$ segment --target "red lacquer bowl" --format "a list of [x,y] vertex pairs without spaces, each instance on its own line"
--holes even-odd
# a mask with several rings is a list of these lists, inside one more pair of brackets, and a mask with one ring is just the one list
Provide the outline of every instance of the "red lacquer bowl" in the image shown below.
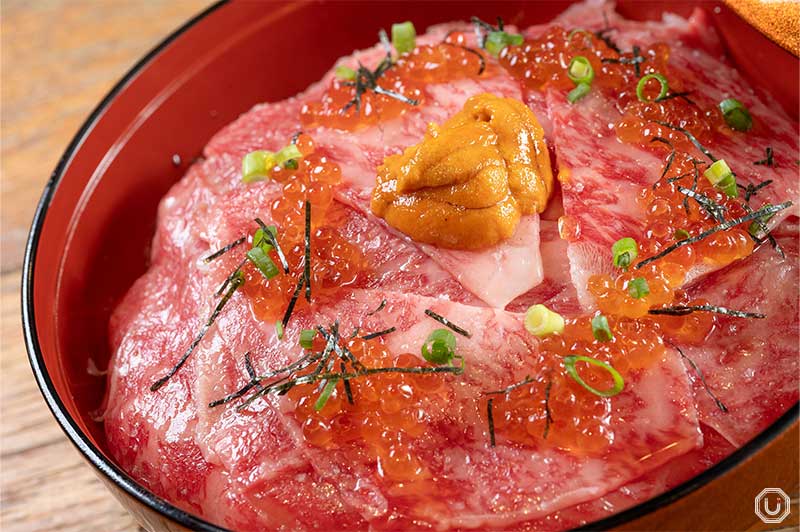
[[[91,376],[87,370],[90,357],[98,367],[104,367],[109,357],[107,322],[110,312],[133,281],[145,271],[150,239],[155,229],[157,202],[183,174],[213,133],[258,102],[278,100],[297,93],[322,75],[340,56],[373,44],[377,30],[399,20],[413,19],[417,27],[476,15],[489,20],[500,14],[507,21],[522,25],[545,22],[561,12],[569,1],[488,3],[408,2],[221,3],[198,15],[139,62],[97,107],[66,150],[47,185],[34,218],[25,257],[22,299],[24,333],[33,371],[47,403],[65,432],[117,497],[148,530],[222,530],[148,492],[114,463],[106,449],[102,426],[91,417],[103,398],[105,379]],[[797,477],[797,404],[757,438],[705,473],[657,498],[591,525],[595,528],[730,528],[731,523],[751,523],[754,494],[762,486],[792,486]],[[722,4],[705,2],[735,61],[750,78],[774,94],[792,116],[798,116],[798,59],[753,29]],[[641,19],[659,17],[665,6],[687,16],[692,2],[626,2],[618,7],[625,16]]]

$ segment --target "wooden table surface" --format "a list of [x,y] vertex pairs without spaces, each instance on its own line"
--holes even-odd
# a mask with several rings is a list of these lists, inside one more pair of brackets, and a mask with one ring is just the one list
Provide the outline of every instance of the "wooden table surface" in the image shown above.
[[2,101],[0,233],[0,377],[2,381],[0,400],[0,475],[1,489],[0,528],[5,532],[76,531],[129,532],[139,530],[133,520],[104,487],[63,434],[42,399],[31,373],[22,339],[19,304],[21,264],[24,244],[34,210],[46,181],[68,143],[96,104],[134,63],[177,27],[208,4],[210,0],[2,0]]

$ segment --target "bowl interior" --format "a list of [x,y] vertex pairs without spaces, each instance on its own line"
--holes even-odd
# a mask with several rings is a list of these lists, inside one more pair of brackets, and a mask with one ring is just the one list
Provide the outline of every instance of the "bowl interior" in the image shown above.
[[[109,363],[108,316],[129,287],[146,269],[159,200],[184,173],[215,132],[260,101],[275,101],[295,94],[320,77],[340,56],[375,43],[378,29],[411,18],[420,29],[434,23],[477,16],[490,21],[500,14],[507,22],[523,25],[545,22],[563,10],[569,2],[559,1],[530,3],[521,1],[492,3],[388,2],[365,4],[360,2],[272,3],[228,3],[214,9],[140,64],[98,108],[69,148],[46,190],[32,234],[27,289],[33,324],[28,333],[39,343],[33,350],[50,379],[48,385],[87,439],[105,454],[102,424],[95,419],[104,394],[105,378],[90,371],[91,364],[102,369]],[[717,24],[734,60],[763,88],[773,93],[791,115],[797,117],[797,59],[758,33],[721,4],[702,2]],[[641,19],[658,17],[666,7],[686,16],[692,8],[692,2],[622,2],[619,8],[625,16]]]

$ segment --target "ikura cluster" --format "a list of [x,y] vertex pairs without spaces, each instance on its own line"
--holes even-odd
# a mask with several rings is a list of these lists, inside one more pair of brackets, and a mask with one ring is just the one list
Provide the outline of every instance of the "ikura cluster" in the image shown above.
[[[285,165],[272,170],[269,178],[283,185],[283,194],[271,204],[271,219],[280,222],[277,232],[277,237],[292,272],[302,271],[305,240],[305,201],[309,200],[311,209],[311,279],[315,298],[324,298],[353,283],[365,272],[366,265],[360,250],[340,236],[336,229],[340,223],[341,209],[333,200],[332,188],[341,180],[340,167],[315,151],[313,140],[307,135],[301,134],[295,143],[303,157],[296,160],[296,165]],[[249,298],[253,314],[261,320],[273,322],[283,314],[294,291],[297,281],[297,276],[280,274],[266,281],[256,268],[244,268],[245,282],[241,289]],[[301,298],[298,302],[298,309],[308,304]],[[279,259],[273,250],[270,254],[277,265]]]
[[591,67],[592,75],[591,86],[618,95],[623,104],[636,99],[636,88],[639,77],[635,65],[639,64],[639,73],[643,75],[654,72],[666,72],[670,48],[664,44],[656,44],[651,47],[623,52],[618,51],[597,35],[584,30],[568,30],[554,25],[539,37],[527,39],[520,45],[507,47],[500,53],[499,60],[502,66],[531,90],[543,90],[547,88],[570,89],[575,86],[575,81],[570,75],[570,66],[576,57],[585,58]]
[[[339,381],[322,408],[318,409],[317,384],[298,385],[287,394],[295,405],[294,415],[302,427],[304,437],[310,444],[327,449],[339,449],[346,453],[352,453],[354,462],[365,453],[379,464],[378,471],[387,481],[407,483],[422,482],[431,475],[422,458],[416,455],[413,448],[413,441],[423,437],[428,429],[431,412],[443,412],[448,406],[448,377],[437,374],[416,374],[386,373],[348,380],[353,402],[349,402],[343,382]],[[394,367],[400,368],[425,366],[419,357],[407,353],[396,356],[388,351],[379,339],[366,341],[357,337],[343,343],[364,366],[371,368]],[[316,337],[311,350],[320,351],[326,347],[323,339]]]
[[[637,268],[633,265],[617,275],[594,275],[589,280],[588,289],[602,311],[630,317],[642,317],[651,307],[671,303],[676,297],[676,290],[685,283],[693,270],[701,271],[707,268],[718,268],[750,255],[754,248],[754,242],[749,232],[749,223],[708,235],[699,241],[684,245],[641,268]],[[666,174],[651,188],[643,189],[638,199],[645,213],[645,236],[637,245],[637,262],[653,257],[682,240],[697,236],[718,225],[720,221],[714,213],[727,219],[734,219],[748,214],[748,205],[741,198],[731,197],[713,185],[703,175],[706,165],[684,154],[675,157]],[[631,283],[638,278],[644,279],[648,288],[648,294],[635,293],[631,288]],[[705,206],[689,196],[689,192],[703,195]]]
[[[668,140],[676,150],[688,152],[694,150],[692,143],[684,133],[661,124],[679,124],[701,143],[708,143],[716,133],[726,127],[726,123],[721,112],[717,108],[703,109],[688,99],[678,97],[657,101],[657,96],[653,96],[652,101],[631,100],[624,109],[624,114],[615,125],[615,131],[619,139],[624,142],[641,146],[653,147],[652,139],[656,137]],[[674,90],[679,81],[673,78],[668,81],[670,90]]]
[[[664,355],[665,348],[657,329],[651,321],[609,317],[608,324],[613,333],[611,338],[600,340],[594,336],[591,315],[565,320],[563,332],[542,338],[540,349],[548,362],[536,380],[505,393],[493,394],[493,421],[498,437],[529,446],[555,446],[576,454],[601,454],[614,440],[613,426],[619,421],[615,418],[613,398],[590,391],[567,371],[564,357],[578,357],[572,366],[583,383],[602,393],[615,387],[613,370],[624,380],[633,373],[652,364]],[[581,361],[581,357],[590,358],[605,365],[593,365]]]
[[[331,80],[330,85],[319,101],[305,104],[301,110],[301,122],[304,127],[324,126],[352,131],[394,118],[424,102],[425,96],[424,86],[428,83],[441,83],[456,79],[481,76],[484,72],[485,62],[481,52],[465,46],[466,39],[463,33],[456,32],[449,35],[439,44],[417,46],[392,62],[387,58],[373,70],[362,67],[345,78],[338,76]],[[384,91],[391,91],[395,95],[389,95]]]

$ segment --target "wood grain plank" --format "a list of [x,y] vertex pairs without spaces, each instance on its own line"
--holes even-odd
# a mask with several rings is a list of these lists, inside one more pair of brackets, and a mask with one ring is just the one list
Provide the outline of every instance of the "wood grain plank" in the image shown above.
[[30,221],[43,186],[70,140],[86,117],[117,80],[141,57],[178,26],[208,5],[209,0],[40,0],[36,2],[4,0],[0,6],[2,23],[0,49],[2,69],[2,108],[0,158],[0,312],[0,482],[0,528],[5,532],[79,532],[92,531],[133,532],[141,529],[110,494],[61,431],[43,401],[31,373],[22,340],[19,301],[20,266]]

